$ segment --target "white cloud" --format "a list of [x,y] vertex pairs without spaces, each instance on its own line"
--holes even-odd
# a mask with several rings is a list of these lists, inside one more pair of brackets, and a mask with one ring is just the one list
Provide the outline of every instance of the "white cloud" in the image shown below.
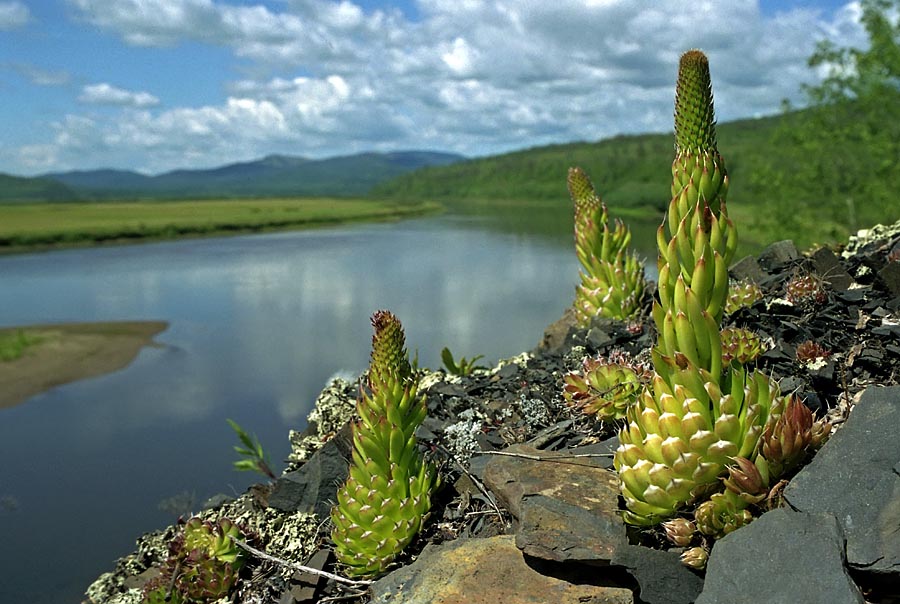
[[128,106],[141,108],[154,106],[159,104],[159,99],[148,92],[134,92],[119,88],[106,83],[100,83],[84,86],[78,100],[84,103],[103,105],[109,105]]
[[8,65],[10,69],[15,71],[20,74],[33,84],[40,86],[63,86],[67,84],[71,81],[71,76],[67,71],[61,70],[48,70],[26,63],[13,63]]
[[16,29],[22,27],[27,24],[30,19],[30,13],[26,5],[18,1],[11,2],[0,2],[0,31],[6,31]]
[[694,3],[688,15],[681,0],[632,1],[538,0],[419,0],[417,21],[407,20],[398,10],[365,11],[350,1],[288,0],[283,3],[239,5],[211,0],[68,0],[83,20],[118,35],[128,44],[147,46],[175,45],[187,41],[226,48],[240,63],[245,79],[222,83],[230,95],[219,103],[167,109],[153,108],[150,94],[140,103],[135,94],[111,88],[96,92],[96,97],[119,98],[122,114],[96,123],[93,138],[103,144],[92,154],[73,155],[70,149],[57,147],[56,156],[70,163],[123,165],[157,171],[185,166],[208,166],[277,152],[321,156],[375,149],[432,148],[479,155],[546,143],[597,139],[623,132],[670,130],[677,57],[687,48],[700,47],[710,56],[718,116],[721,121],[777,112],[783,97],[802,102],[800,85],[818,77],[805,64],[817,40],[827,36],[842,45],[864,42],[857,2],[831,15],[809,10],[782,11],[772,16],[762,14],[756,0]]

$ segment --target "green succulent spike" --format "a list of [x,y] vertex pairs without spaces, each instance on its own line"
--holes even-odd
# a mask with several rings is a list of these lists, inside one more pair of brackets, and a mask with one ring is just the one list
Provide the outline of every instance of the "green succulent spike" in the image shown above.
[[675,133],[676,141],[676,149],[679,153],[684,150],[703,151],[715,151],[717,143],[716,138],[712,87],[708,59],[702,51],[694,49],[686,52],[681,56],[676,87]]
[[666,218],[657,233],[659,256],[658,298],[652,310],[659,337],[652,353],[655,376],[628,411],[614,460],[626,504],[625,521],[638,525],[652,525],[672,516],[685,506],[714,496],[714,501],[703,503],[696,516],[698,529],[722,533],[748,521],[747,501],[728,490],[722,494],[720,478],[737,457],[755,460],[762,432],[780,415],[783,402],[776,385],[763,374],[744,370],[742,362],[760,348],[759,342],[743,331],[726,331],[724,343],[720,328],[729,289],[728,267],[737,246],[737,233],[727,214],[725,200],[728,184],[724,162],[716,149],[715,123],[708,61],[701,51],[690,51],[681,56],[675,104],[676,157],[672,167],[672,196]]
[[699,307],[709,313],[718,325],[721,321],[728,293],[727,268],[733,258],[737,245],[737,235],[732,222],[728,217],[725,202],[728,186],[728,179],[724,161],[717,151],[714,113],[708,61],[701,51],[693,50],[683,54],[680,62],[675,107],[676,141],[676,157],[672,166],[672,196],[665,221],[658,231],[659,302],[662,308],[660,314],[667,312],[674,303],[675,286],[679,276],[698,299]]
[[577,257],[582,265],[581,284],[577,287],[574,308],[579,323],[587,326],[595,316],[619,319],[626,319],[638,314],[645,286],[643,263],[628,248],[631,238],[630,230],[619,219],[610,227],[608,210],[597,194],[587,175],[579,168],[570,168],[568,175],[568,188],[574,205],[575,243]]
[[369,371],[369,381],[385,381],[389,374],[401,380],[407,380],[411,375],[412,371],[405,345],[405,336],[399,320],[391,313],[387,311],[377,311],[371,319],[374,330],[372,345],[371,361]]
[[415,432],[426,416],[425,398],[418,394],[418,380],[412,371],[404,348],[405,338],[399,320],[388,311],[378,311],[371,320],[375,330],[367,388],[362,391],[357,403],[359,419],[353,426],[353,450],[348,479],[336,494],[338,502],[331,515],[334,526],[332,533],[337,558],[352,576],[374,576],[382,573],[418,532],[430,509],[432,493],[438,482],[435,468],[424,460],[418,448]]

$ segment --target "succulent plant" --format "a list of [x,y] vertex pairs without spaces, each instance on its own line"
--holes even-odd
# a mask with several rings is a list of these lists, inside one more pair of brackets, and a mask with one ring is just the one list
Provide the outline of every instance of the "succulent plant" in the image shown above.
[[769,487],[769,476],[768,465],[761,456],[756,456],[756,464],[745,457],[737,457],[733,458],[734,465],[728,466],[728,477],[722,480],[727,490],[748,504],[756,504],[763,500],[768,493]]
[[733,360],[737,361],[739,364],[744,365],[758,358],[763,353],[763,348],[762,341],[759,336],[748,330],[741,328],[733,328],[729,327],[721,330],[720,335],[723,359],[723,364],[727,365]]
[[797,306],[813,306],[821,304],[825,302],[827,297],[824,287],[824,283],[822,279],[816,275],[812,274],[795,274],[785,284],[785,295],[788,301]]
[[801,362],[808,362],[823,358],[830,356],[830,352],[819,344],[811,340],[807,340],[798,345],[795,352],[797,360]]
[[729,390],[723,391],[708,372],[693,366],[681,355],[676,358],[682,363],[668,381],[657,373],[651,387],[644,390],[638,400],[627,412],[627,426],[619,433],[620,445],[615,454],[614,463],[620,477],[622,494],[626,502],[625,521],[638,525],[653,525],[671,516],[687,503],[700,498],[718,487],[719,477],[736,456],[751,457],[770,416],[777,415],[781,402],[777,387],[759,371],[749,374],[740,367],[729,368]]
[[571,372],[564,376],[563,394],[566,401],[573,408],[601,420],[623,419],[627,407],[635,401],[639,392],[649,380],[650,374],[647,369],[624,358],[618,361],[599,356],[583,358],[581,370]]
[[800,463],[812,452],[818,449],[830,435],[832,425],[822,420],[816,420],[811,410],[797,397],[789,395],[783,412],[777,421],[767,426],[760,439],[760,454],[768,464],[768,473],[773,476],[780,476],[796,467]]
[[754,515],[747,509],[747,504],[739,498],[733,495],[731,491],[726,490],[712,495],[709,500],[702,502],[695,511],[695,520],[698,530],[705,535],[720,538],[737,529],[750,523]]
[[695,523],[685,518],[678,517],[662,523],[662,526],[670,542],[679,547],[687,547],[693,540],[697,530]]
[[579,324],[587,326],[597,316],[624,320],[634,316],[640,311],[641,300],[646,285],[643,264],[629,248],[631,237],[629,229],[618,219],[610,229],[608,210],[595,191],[587,175],[579,168],[570,168],[568,175],[568,188],[574,205],[575,243],[577,256],[583,268],[580,274],[582,282],[577,286],[574,308]]
[[699,570],[705,569],[709,555],[709,550],[701,546],[697,546],[684,551],[681,556],[682,563],[692,568]]
[[146,586],[143,601],[147,604],[169,603],[182,604],[202,604],[216,601],[230,594],[237,582],[239,572],[244,563],[242,550],[236,545],[235,540],[245,538],[243,532],[230,520],[223,518],[215,522],[193,517],[186,522],[182,531],[169,545],[169,555],[159,576]]
[[357,402],[358,419],[353,426],[353,450],[348,480],[337,492],[338,502],[330,514],[334,525],[332,533],[337,558],[352,576],[373,576],[382,573],[419,531],[430,509],[432,492],[437,486],[437,471],[422,458],[414,432],[426,416],[425,398],[418,393],[418,379],[412,370],[405,347],[405,336],[399,320],[386,310],[373,314],[372,323],[375,330],[367,386],[363,388]]
[[[763,374],[746,370],[738,361],[723,365],[723,345],[720,324],[725,308],[729,284],[727,269],[737,247],[737,233],[724,205],[728,182],[724,162],[717,150],[714,115],[708,61],[701,51],[688,51],[680,60],[675,113],[676,158],[673,164],[672,198],[664,221],[657,233],[659,256],[658,298],[652,312],[659,336],[652,353],[655,377],[626,413],[626,425],[619,434],[620,445],[613,457],[627,508],[623,518],[632,525],[653,525],[673,515],[689,503],[701,501],[721,488],[720,479],[735,457],[753,458],[762,431],[779,415],[783,401],[775,384]],[[714,506],[706,506],[704,520],[727,527],[736,526],[745,520],[743,500],[721,493]],[[729,516],[724,515],[733,500],[740,502]]]
[[751,281],[745,280],[739,281],[731,281],[725,307],[726,314],[731,314],[744,307],[748,307],[758,300],[762,298],[762,292],[758,286]]

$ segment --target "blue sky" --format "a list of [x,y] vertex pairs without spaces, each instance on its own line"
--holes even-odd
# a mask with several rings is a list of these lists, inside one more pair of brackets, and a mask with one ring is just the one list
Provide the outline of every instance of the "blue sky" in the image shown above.
[[805,64],[818,39],[829,38],[842,45],[864,45],[858,3],[829,0],[695,0],[686,12],[683,0],[139,0],[0,0],[0,172],[29,175],[61,170],[112,167],[154,173],[182,167],[208,167],[277,153],[321,157],[371,150],[432,149],[478,156],[543,144],[604,138],[618,133],[670,130],[673,86],[678,56],[684,50],[698,46],[710,56],[719,119],[724,120],[775,113],[784,97],[801,103],[800,85],[818,77]]

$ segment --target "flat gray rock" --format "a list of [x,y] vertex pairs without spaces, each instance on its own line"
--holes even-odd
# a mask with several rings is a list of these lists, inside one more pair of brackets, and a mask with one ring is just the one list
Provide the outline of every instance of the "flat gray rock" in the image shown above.
[[784,492],[785,499],[796,509],[808,512],[829,512],[840,522],[847,540],[847,561],[851,566],[877,573],[900,573],[900,475],[896,469],[900,460],[900,386],[887,388],[871,387],[865,391],[846,422],[821,449],[810,464],[798,474]]
[[685,566],[680,560],[680,555],[672,551],[662,551],[634,545],[624,545],[616,550],[611,564],[626,568],[639,584],[639,601],[646,604],[693,604],[703,588],[703,579]]
[[710,555],[703,590],[695,604],[864,604],[863,596],[847,574],[844,564],[844,538],[838,521],[830,514],[811,514],[780,508],[766,513],[749,525],[728,535],[716,543]]
[[800,254],[792,240],[784,240],[771,244],[762,251],[759,256],[759,264],[765,270],[770,271],[770,270],[800,257]]

